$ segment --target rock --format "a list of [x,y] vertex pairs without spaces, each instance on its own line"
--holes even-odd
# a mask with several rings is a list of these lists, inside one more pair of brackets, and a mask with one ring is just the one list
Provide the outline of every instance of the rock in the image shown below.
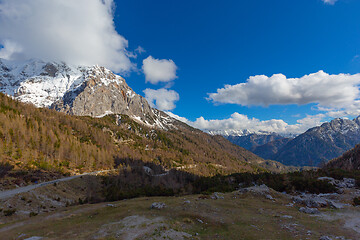
[[331,240],[333,239],[328,236],[323,236],[318,239],[320,240]]
[[264,196],[266,197],[266,198],[270,200],[274,200],[274,198],[270,195],[268,194]]
[[327,181],[331,184],[337,187],[338,188],[342,189],[343,188],[354,188],[355,186],[355,179],[351,178],[343,178],[343,180],[337,180],[333,178],[329,177],[319,177],[318,180]]
[[293,217],[289,215],[282,215],[281,218],[288,219],[292,219]]
[[319,177],[318,180],[324,181],[328,181],[330,183],[334,183],[336,180],[334,178],[330,177]]
[[354,188],[356,184],[356,183],[355,179],[349,178],[344,178],[343,181],[344,185],[348,188]]
[[305,194],[307,195],[302,195],[301,197],[295,196],[297,197],[293,197],[293,202],[297,204],[305,205],[306,207],[313,208],[325,207],[328,206],[328,202],[325,198],[317,196],[318,195],[309,195]]
[[298,210],[301,212],[308,214],[318,214],[321,212],[316,208],[302,207]]
[[43,239],[43,237],[35,236],[32,237],[24,239],[25,240],[39,240]]
[[214,192],[211,197],[211,199],[217,200],[218,199],[224,199],[223,193]]
[[340,209],[344,208],[346,205],[346,204],[339,203],[332,201],[328,201],[328,203],[331,208]]
[[158,209],[158,210],[162,209],[166,207],[166,204],[161,202],[154,202],[153,204],[152,202],[151,209]]
[[249,192],[262,195],[266,196],[266,195],[270,194],[270,188],[269,188],[264,184],[263,184],[259,186],[255,185],[257,186],[255,186],[244,188],[239,189],[238,193],[245,193]]
[[184,201],[185,204],[189,204],[192,203],[188,200]]

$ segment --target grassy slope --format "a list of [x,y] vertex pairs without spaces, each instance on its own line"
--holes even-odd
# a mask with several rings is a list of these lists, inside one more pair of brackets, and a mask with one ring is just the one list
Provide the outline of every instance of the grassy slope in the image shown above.
[[[36,216],[26,220],[15,222],[0,226],[0,235],[6,239],[14,239],[21,234],[26,234],[26,237],[35,236],[42,236],[51,239],[90,239],[94,236],[104,235],[99,239],[113,239],[124,236],[122,230],[127,227],[122,219],[131,216],[136,219],[143,216],[151,222],[143,223],[131,227],[126,230],[138,233],[144,233],[137,239],[155,239],[160,233],[168,230],[183,231],[197,237],[191,239],[319,239],[322,235],[344,236],[353,239],[359,237],[356,233],[343,228],[343,221],[325,221],[299,212],[297,207],[288,207],[289,199],[278,193],[271,193],[276,200],[272,201],[262,196],[256,196],[249,193],[240,195],[235,192],[226,194],[224,199],[215,200],[209,199],[200,199],[198,195],[182,197],[165,197],[141,198],[117,202],[113,202],[114,208],[102,203],[98,204],[69,207],[53,213]],[[167,208],[160,210],[151,210],[150,205],[154,202],[163,202],[167,204]],[[155,218],[160,218],[160,225],[155,222],[151,223]],[[281,217],[285,215],[292,216],[292,219]],[[183,203],[188,199],[191,203]]]

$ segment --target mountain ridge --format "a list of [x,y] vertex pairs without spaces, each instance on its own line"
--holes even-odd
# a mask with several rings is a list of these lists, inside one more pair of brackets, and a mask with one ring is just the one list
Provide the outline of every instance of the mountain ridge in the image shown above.
[[176,121],[166,114],[156,109],[153,109],[143,97],[135,93],[127,84],[124,78],[103,67],[95,65],[91,67],[81,66],[70,66],[63,62],[59,63],[55,62],[46,62],[34,59],[22,62],[10,61],[0,59],[0,91],[23,102],[29,102],[33,104],[37,107],[43,107],[52,108],[71,115],[99,117],[109,114],[125,114],[149,126],[165,129],[173,127],[171,123]]

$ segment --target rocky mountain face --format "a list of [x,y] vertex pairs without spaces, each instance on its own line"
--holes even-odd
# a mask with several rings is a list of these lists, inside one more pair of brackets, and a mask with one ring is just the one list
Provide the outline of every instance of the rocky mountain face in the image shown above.
[[334,159],[328,162],[325,166],[325,168],[333,169],[334,168],[338,168],[349,171],[356,170],[360,170],[360,145],[356,145],[355,148],[352,149],[346,152],[340,157]]
[[287,143],[274,155],[270,159],[275,160],[287,165],[302,166],[317,166],[323,162],[327,162],[332,159],[338,157],[346,151],[352,148],[357,144],[360,143],[360,116],[352,120],[346,119],[335,119],[330,122],[322,124],[321,126],[312,128]]
[[248,150],[252,151],[256,149],[258,147],[268,143],[277,140],[285,138],[277,134],[264,134],[262,135],[253,133],[251,134],[240,136],[233,135],[225,136],[225,138],[226,138],[231,142]]
[[141,96],[137,94],[130,88],[122,77],[114,74],[109,70],[103,67],[95,66],[90,67],[76,66],[70,66],[65,63],[50,62],[46,62],[38,60],[32,60],[21,62],[8,61],[0,59],[0,91],[17,99],[23,102],[29,102],[38,107],[44,107],[53,108],[60,112],[64,112],[71,115],[101,117],[110,114],[124,114],[149,126],[158,127],[165,129],[170,128],[174,120],[164,113],[150,107],[147,101]]

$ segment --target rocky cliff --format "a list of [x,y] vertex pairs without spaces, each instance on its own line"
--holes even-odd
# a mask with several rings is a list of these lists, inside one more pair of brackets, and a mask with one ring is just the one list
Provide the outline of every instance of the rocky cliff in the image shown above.
[[39,60],[32,60],[21,62],[8,61],[0,59],[0,91],[17,99],[23,102],[29,102],[38,107],[44,107],[53,108],[60,112],[64,112],[71,115],[101,117],[110,114],[124,114],[130,116],[135,120],[143,123],[149,126],[165,129],[173,127],[174,120],[161,111],[151,108],[147,101],[141,96],[137,94],[130,88],[122,77],[116,75],[106,68],[97,66],[88,67],[80,66],[71,66],[64,63],[50,62],[46,62]]

